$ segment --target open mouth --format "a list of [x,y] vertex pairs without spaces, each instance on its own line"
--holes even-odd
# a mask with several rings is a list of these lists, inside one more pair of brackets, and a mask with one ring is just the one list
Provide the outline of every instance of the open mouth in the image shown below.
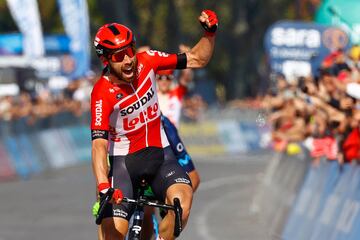
[[132,76],[134,72],[133,67],[131,66],[127,67],[126,67],[122,69],[123,74],[127,76],[128,77]]
[[127,75],[131,74],[132,72],[133,74],[133,70],[131,69],[127,69],[129,70],[123,70],[123,72]]

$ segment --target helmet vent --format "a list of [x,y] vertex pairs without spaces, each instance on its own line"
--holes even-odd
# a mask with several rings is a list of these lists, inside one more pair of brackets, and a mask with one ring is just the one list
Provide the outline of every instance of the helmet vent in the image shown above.
[[130,32],[128,30],[126,39],[128,40],[130,36]]
[[109,25],[108,27],[115,36],[121,33],[120,32],[114,25],[113,25]]
[[112,42],[108,40],[104,40],[103,43],[104,43],[115,46],[116,45]]

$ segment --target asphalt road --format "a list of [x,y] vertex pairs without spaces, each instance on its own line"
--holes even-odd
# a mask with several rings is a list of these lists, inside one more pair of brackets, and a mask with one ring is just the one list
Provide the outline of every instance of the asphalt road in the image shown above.
[[[0,183],[0,240],[83,240],[96,239],[96,226],[90,210],[95,196],[94,180],[92,174],[90,164],[46,173],[26,181],[16,181]],[[267,240],[265,231],[255,216],[250,214],[249,208],[259,182],[261,174],[266,169],[266,160],[270,159],[271,153],[260,153],[256,154],[242,154],[212,158],[198,157],[195,161],[202,178],[202,183],[195,197],[189,222],[179,239],[193,240],[198,239],[205,240]]]

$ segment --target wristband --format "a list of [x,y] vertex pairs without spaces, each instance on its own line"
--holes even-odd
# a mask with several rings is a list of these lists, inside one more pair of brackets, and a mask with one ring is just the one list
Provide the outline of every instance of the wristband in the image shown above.
[[107,182],[103,183],[101,183],[98,185],[98,189],[99,193],[105,194],[110,187],[111,187],[109,183]]

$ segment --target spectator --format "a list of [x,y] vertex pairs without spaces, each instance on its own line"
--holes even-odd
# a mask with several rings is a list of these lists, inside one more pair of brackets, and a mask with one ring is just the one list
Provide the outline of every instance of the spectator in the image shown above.
[[336,159],[342,163],[346,163],[360,159],[360,136],[359,132],[360,120],[360,81],[359,68],[360,50],[359,46],[355,46],[347,53],[341,50],[332,53],[324,59],[319,77],[315,79],[311,77],[302,77],[298,79],[297,85],[289,84],[285,78],[280,75],[276,75],[276,82],[264,98],[262,106],[266,109],[271,112],[270,119],[273,125],[273,134],[274,148],[279,151],[286,151],[288,144],[294,143],[303,143],[310,151],[315,163],[322,157],[332,160]]
[[14,101],[12,96],[5,96],[0,98],[0,116],[2,120],[9,121],[12,119],[12,106],[14,106]]
[[207,108],[207,105],[200,95],[194,94],[195,95],[185,97],[184,99],[183,106],[183,117],[184,121],[193,122],[198,122],[202,117],[204,112]]

